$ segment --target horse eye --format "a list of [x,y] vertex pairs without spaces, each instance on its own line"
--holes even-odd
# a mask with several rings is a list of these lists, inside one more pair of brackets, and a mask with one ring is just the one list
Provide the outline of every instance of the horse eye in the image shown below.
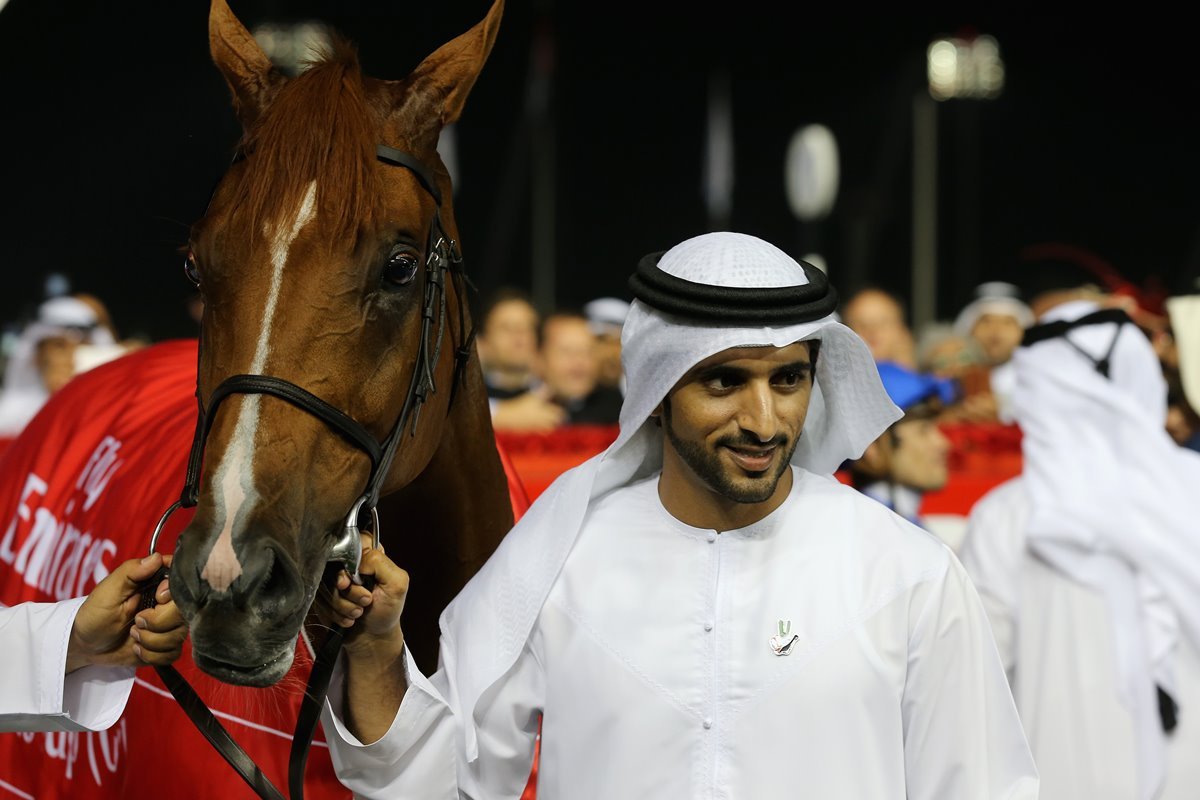
[[198,265],[193,251],[189,250],[185,259],[184,266],[185,277],[198,287],[200,283],[200,274]]
[[383,279],[393,285],[402,286],[411,283],[416,275],[419,264],[419,256],[409,248],[397,246],[389,256],[383,272]]

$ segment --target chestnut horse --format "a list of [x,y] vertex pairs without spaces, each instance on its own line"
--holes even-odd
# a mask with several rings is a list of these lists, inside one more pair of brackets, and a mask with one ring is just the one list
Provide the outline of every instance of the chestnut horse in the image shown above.
[[[212,0],[209,24],[212,57],[228,84],[243,131],[234,160],[190,234],[187,272],[203,292],[204,308],[200,339],[159,343],[80,375],[55,395],[0,461],[0,603],[45,602],[85,594],[120,560],[145,555],[154,522],[180,493],[184,513],[163,517],[161,551],[174,551],[170,587],[192,630],[178,670],[272,782],[282,786],[310,654],[295,658],[302,625],[325,578],[356,566],[357,524],[372,525],[377,500],[383,544],[414,576],[405,615],[406,637],[424,670],[436,668],[439,612],[493,552],[521,509],[520,483],[511,484],[495,440],[470,317],[449,176],[435,149],[441,128],[457,119],[498,33],[502,0],[475,27],[439,48],[402,81],[362,76],[352,46],[340,42],[294,79],[278,73],[224,0]],[[0,735],[0,788],[17,796],[119,798],[165,793],[174,797],[253,796],[190,722],[153,670],[139,670],[123,717],[107,731]],[[309,800],[347,799],[319,737],[304,782]]]
[[279,74],[223,0],[213,0],[209,26],[212,57],[228,84],[244,133],[235,159],[191,233],[187,269],[204,296],[197,393],[201,409],[188,484],[197,511],[179,539],[171,579],[172,593],[190,624],[193,659],[202,670],[227,683],[265,687],[288,673],[303,620],[332,561],[354,570],[354,558],[337,558],[359,544],[353,527],[384,497],[382,541],[411,569],[416,586],[406,616],[406,635],[426,667],[435,665],[438,613],[492,552],[514,521],[505,475],[495,443],[481,370],[474,350],[449,175],[436,150],[440,129],[456,120],[497,36],[502,0],[474,28],[439,48],[402,81],[362,76],[351,45],[341,42],[297,77]]
[[[424,670],[436,668],[439,612],[491,555],[523,506],[520,482],[511,480],[494,436],[473,335],[448,173],[436,151],[439,132],[458,118],[496,37],[504,0],[495,0],[485,19],[429,56],[403,80],[382,80],[362,75],[352,47],[341,41],[295,79],[276,71],[224,0],[212,0],[209,21],[211,55],[228,84],[245,135],[188,242],[187,271],[204,295],[200,340],[156,344],[79,376],[58,392],[0,460],[0,603],[46,602],[87,593],[119,561],[144,555],[153,524],[176,497],[186,511],[162,518],[162,552],[175,551],[169,585],[192,630],[177,668],[273,784],[293,769],[288,749],[312,659],[304,647],[295,659],[302,624],[325,578],[340,569],[356,570],[357,525],[369,525],[414,577],[405,634]],[[189,720],[153,670],[142,669],[120,720],[103,732],[0,735],[0,789],[37,798],[125,798],[163,792],[188,798],[252,796]],[[298,774],[310,800],[348,799],[318,737],[311,768]]]

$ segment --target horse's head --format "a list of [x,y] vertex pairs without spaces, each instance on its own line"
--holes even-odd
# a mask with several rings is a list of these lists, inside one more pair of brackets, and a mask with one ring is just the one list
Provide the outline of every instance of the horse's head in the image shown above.
[[[473,29],[442,46],[401,82],[363,77],[351,47],[340,43],[308,70],[289,80],[276,70],[223,0],[212,0],[209,29],[213,58],[230,87],[244,134],[235,159],[192,232],[187,266],[205,299],[197,380],[202,422],[195,461],[196,514],[179,539],[171,577],[173,595],[190,623],[195,661],[202,669],[227,682],[249,685],[274,684],[291,666],[296,638],[349,514],[378,473],[378,493],[405,486],[427,466],[437,447],[457,376],[456,351],[468,344],[461,276],[454,273],[457,252],[448,173],[435,152],[440,129],[457,118],[495,39],[503,0]],[[382,446],[394,432],[399,444],[392,462]]]

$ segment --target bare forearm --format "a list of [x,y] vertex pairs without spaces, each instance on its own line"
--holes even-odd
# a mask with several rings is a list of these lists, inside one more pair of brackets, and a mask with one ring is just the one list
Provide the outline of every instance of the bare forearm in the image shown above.
[[350,732],[363,744],[374,743],[383,737],[392,725],[408,687],[405,670],[402,634],[398,630],[394,636],[386,638],[372,638],[371,643],[361,641],[353,653],[347,652],[345,667],[344,719]]

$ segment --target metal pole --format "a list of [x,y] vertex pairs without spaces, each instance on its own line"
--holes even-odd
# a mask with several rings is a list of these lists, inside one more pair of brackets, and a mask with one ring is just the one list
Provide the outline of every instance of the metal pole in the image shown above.
[[936,320],[938,218],[937,213],[938,144],[937,137],[937,103],[924,91],[918,91],[913,99],[913,169],[911,307],[910,327],[915,332]]

